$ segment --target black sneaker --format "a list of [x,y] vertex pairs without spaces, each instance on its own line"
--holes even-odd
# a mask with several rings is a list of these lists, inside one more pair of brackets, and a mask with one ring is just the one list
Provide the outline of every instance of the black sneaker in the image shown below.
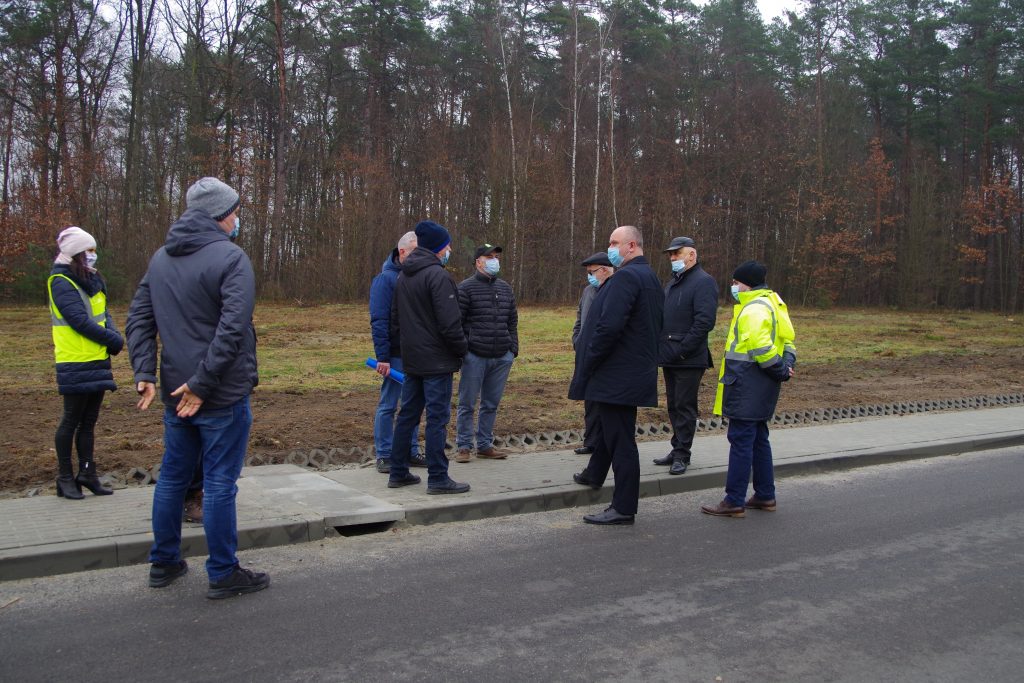
[[404,477],[395,479],[394,475],[389,476],[388,487],[391,488],[398,488],[417,484],[421,482],[421,478],[419,476],[409,473],[407,473]]
[[428,485],[427,489],[427,493],[432,495],[443,494],[458,494],[468,492],[471,486],[467,483],[459,483],[449,478],[446,483],[434,485]]
[[223,599],[261,591],[269,586],[270,580],[268,574],[254,571],[236,566],[233,572],[227,577],[219,581],[209,583],[207,598],[212,599]]
[[177,563],[167,564],[161,564],[155,563],[151,565],[149,577],[149,586],[155,588],[161,588],[169,585],[179,578],[188,573],[188,565],[183,559]]
[[384,473],[386,474],[390,472],[390,460],[385,458],[380,458],[376,460],[376,468],[379,473]]
[[427,462],[424,456],[420,455],[415,456],[410,456],[408,460],[408,466],[412,467],[427,468],[428,466]]

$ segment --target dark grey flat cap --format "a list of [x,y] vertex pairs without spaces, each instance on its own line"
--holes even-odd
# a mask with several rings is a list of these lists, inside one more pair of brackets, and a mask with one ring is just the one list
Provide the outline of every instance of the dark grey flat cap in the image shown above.
[[597,252],[588,257],[581,262],[581,266],[596,265],[600,266],[613,267],[609,259],[608,260],[607,252]]
[[670,252],[675,251],[684,247],[689,247],[696,248],[696,243],[690,237],[680,236],[672,239],[668,247],[663,250],[663,252]]

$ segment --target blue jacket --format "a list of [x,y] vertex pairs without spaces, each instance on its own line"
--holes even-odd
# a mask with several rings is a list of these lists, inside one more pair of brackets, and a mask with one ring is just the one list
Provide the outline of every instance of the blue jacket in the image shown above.
[[189,209],[170,227],[164,245],[153,256],[131,304],[126,327],[130,355],[136,381],[156,381],[157,357],[156,336],[160,336],[160,380],[162,401],[170,408],[178,403],[169,394],[184,383],[204,401],[202,410],[228,407],[247,397],[258,382],[256,354],[256,336],[252,320],[255,303],[255,279],[250,261],[242,249],[233,243],[213,219],[201,210]]
[[657,360],[659,336],[662,328],[664,295],[661,285],[644,256],[637,256],[618,269],[599,289],[585,319],[576,344],[575,369],[568,396],[572,400],[587,400],[629,406],[658,406],[658,377]]
[[[54,278],[51,288],[54,303],[61,315],[75,332],[94,342],[106,346],[109,355],[117,355],[124,347],[124,339],[115,327],[108,309],[104,327],[92,321],[78,291],[63,277]],[[56,363],[56,378],[60,394],[82,394],[116,390],[109,358],[101,361]],[[55,264],[50,275],[62,275],[72,279],[90,298],[102,290],[106,294],[106,284],[98,273],[93,273],[84,281],[75,276],[67,265]]]
[[379,274],[372,279],[369,297],[369,308],[371,324],[371,332],[376,360],[389,363],[391,357],[401,357],[400,341],[397,337],[392,337],[390,333],[391,307],[396,283],[401,272],[401,266],[398,261],[398,251],[396,247],[385,261]]

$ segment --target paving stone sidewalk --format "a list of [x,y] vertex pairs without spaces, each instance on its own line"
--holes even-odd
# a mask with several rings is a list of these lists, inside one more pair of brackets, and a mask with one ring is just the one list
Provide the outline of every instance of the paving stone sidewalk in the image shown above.
[[[513,454],[505,461],[475,460],[469,463],[451,463],[450,476],[473,485],[468,495],[428,496],[424,485],[388,490],[386,477],[371,467],[320,472],[290,464],[244,468],[238,495],[239,545],[241,549],[319,540],[341,528],[389,522],[429,524],[580,506],[597,507],[611,499],[611,479],[597,492],[574,484],[571,475],[585,467],[587,458],[566,450]],[[109,496],[70,502],[53,496],[0,500],[0,581],[132,564],[144,563],[152,540],[150,521],[153,487],[128,488]],[[877,418],[777,430],[771,433],[777,476],[845,468],[1024,444],[1024,406]],[[723,487],[729,447],[724,433],[697,435],[691,469],[683,476],[672,476],[650,461],[669,450],[668,441],[641,442],[641,497]],[[187,556],[206,555],[205,539],[201,525],[184,524],[183,553]]]

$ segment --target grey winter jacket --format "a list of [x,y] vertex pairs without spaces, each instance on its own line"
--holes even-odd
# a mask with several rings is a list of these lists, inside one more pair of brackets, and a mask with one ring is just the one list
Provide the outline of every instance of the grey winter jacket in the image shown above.
[[154,254],[130,306],[126,327],[129,351],[136,381],[156,382],[157,350],[156,337],[160,337],[160,375],[161,397],[165,405],[172,407],[178,402],[169,394],[183,384],[204,400],[202,410],[227,407],[248,396],[258,382],[255,332],[252,320],[255,303],[255,279],[250,261],[242,249],[232,242],[210,215],[200,210],[189,209],[173,224],[167,234],[165,245]]

